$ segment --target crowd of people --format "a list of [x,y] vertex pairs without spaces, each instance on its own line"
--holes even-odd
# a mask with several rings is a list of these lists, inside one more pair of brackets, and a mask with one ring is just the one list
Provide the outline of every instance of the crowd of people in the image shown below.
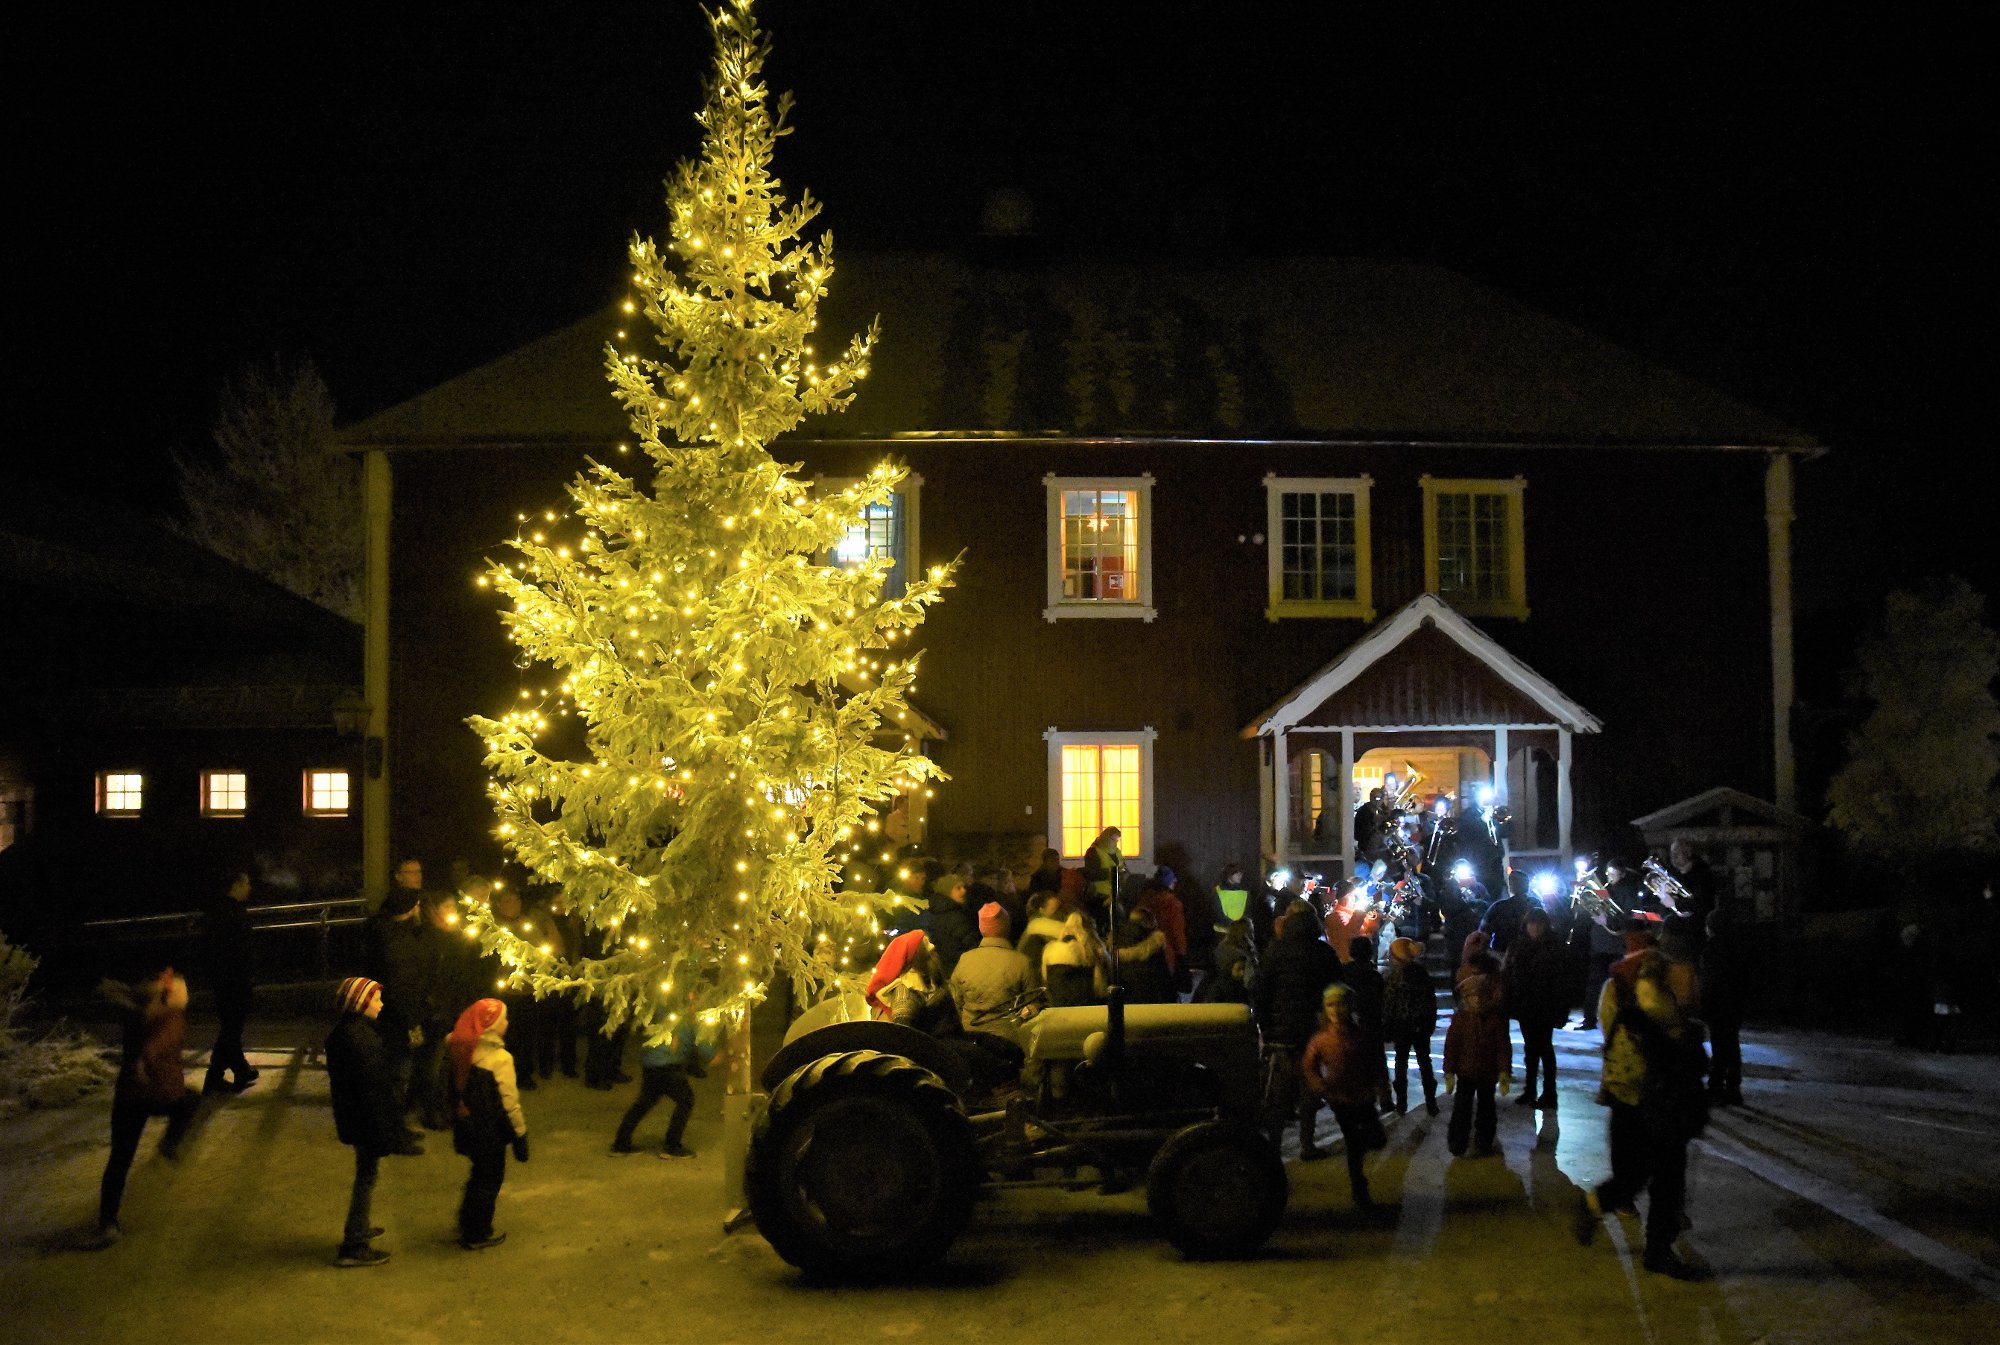
[[[951,1043],[975,1078],[998,1084],[1020,1069],[1018,1038],[1043,1008],[1104,1003],[1115,989],[1126,1003],[1233,1002],[1249,1006],[1265,1049],[1264,1123],[1274,1142],[1295,1126],[1301,1160],[1323,1159],[1317,1114],[1331,1111],[1357,1206],[1371,1207],[1366,1160],[1387,1141],[1382,1117],[1410,1111],[1412,1063],[1427,1114],[1450,1097],[1445,1143],[1454,1157],[1496,1154],[1497,1097],[1515,1082],[1511,1023],[1519,1026],[1524,1081],[1516,1105],[1556,1108],[1554,1037],[1575,1007],[1605,1041],[1601,1102],[1609,1108],[1613,1174],[1578,1210],[1579,1237],[1650,1187],[1647,1268],[1688,1274],[1672,1250],[1684,1187],[1685,1145],[1711,1106],[1740,1103],[1745,965],[1697,858],[1676,847],[1669,886],[1641,884],[1636,866],[1606,863],[1596,903],[1529,891],[1520,874],[1503,873],[1503,896],[1493,901],[1472,865],[1402,909],[1369,898],[1363,882],[1336,893],[1278,871],[1255,885],[1233,864],[1208,888],[1183,882],[1170,866],[1128,875],[1112,827],[1073,869],[1051,848],[1023,882],[1005,868],[911,863],[903,872],[911,919],[888,944],[865,988],[871,1012]],[[423,1155],[425,1131],[448,1132],[469,1166],[458,1213],[459,1242],[472,1251],[500,1243],[493,1219],[508,1163],[529,1158],[525,1096],[560,1074],[602,1091],[635,1081],[621,1068],[631,1024],[606,1034],[601,1009],[508,988],[505,970],[460,928],[461,901],[478,902],[518,935],[559,952],[603,954],[559,896],[530,908],[517,892],[468,873],[451,893],[426,889],[421,863],[406,859],[365,930],[364,968],[336,988],[326,1053],[338,1140],[354,1149],[354,1177],[336,1263],[350,1267],[382,1264],[371,1200],[383,1157]],[[125,1042],[99,1210],[100,1241],[115,1241],[126,1175],[150,1117],[168,1118],[161,1153],[176,1154],[199,1103],[181,1075],[188,984],[170,968],[134,984],[104,984],[125,1015]],[[203,928],[220,1023],[203,1091],[230,1095],[257,1083],[242,1044],[254,981],[246,873],[223,881]],[[658,1155],[683,1158],[693,1090],[713,1051],[697,1042],[686,1017],[680,1030],[641,1050],[639,1088],[610,1141],[611,1154],[637,1153],[636,1131],[662,1099],[673,1104]],[[1441,990],[1451,997],[1440,1070],[1433,1066]]]
[[[1669,856],[1674,883],[1642,884],[1640,865],[1607,861],[1591,901],[1529,891],[1525,875],[1503,869],[1501,897],[1491,901],[1474,865],[1458,862],[1450,882],[1393,915],[1362,881],[1338,893],[1277,873],[1253,890],[1239,865],[1225,869],[1211,893],[1183,888],[1172,868],[1126,877],[1114,828],[1096,841],[1083,867],[1066,871],[1050,849],[1023,891],[995,870],[920,870],[915,881],[932,899],[887,948],[867,988],[873,1012],[943,1039],[965,1054],[975,1077],[1003,1075],[1011,1061],[997,1043],[1020,1037],[1041,1008],[1106,1002],[1115,985],[1125,1002],[1234,1001],[1251,1007],[1265,1058],[1264,1125],[1275,1141],[1295,1126],[1302,1161],[1322,1159],[1317,1114],[1332,1112],[1357,1206],[1372,1208],[1366,1160],[1388,1142],[1382,1117],[1409,1112],[1412,1058],[1426,1113],[1440,1115],[1440,1077],[1451,1102],[1445,1141],[1454,1158],[1497,1155],[1498,1097],[1515,1085],[1514,1027],[1522,1045],[1518,1107],[1557,1108],[1555,1036],[1581,1008],[1576,1030],[1602,1030],[1606,1050],[1597,1100],[1609,1109],[1613,1175],[1578,1207],[1577,1236],[1587,1242],[1600,1219],[1650,1189],[1646,1268],[1679,1278],[1697,1273],[1673,1251],[1683,1212],[1686,1145],[1713,1106],[1741,1104],[1740,1030],[1749,968],[1714,898],[1705,865],[1682,845]],[[1450,995],[1440,1071],[1432,1059],[1441,991]]]
[[[342,979],[331,995],[334,1024],[324,1046],[337,1140],[354,1151],[354,1175],[335,1263],[343,1268],[381,1265],[390,1253],[371,1245],[384,1231],[372,1222],[373,1196],[383,1158],[424,1156],[426,1131],[450,1133],[454,1151],[470,1163],[456,1219],[461,1246],[476,1252],[506,1240],[492,1223],[509,1160],[528,1161],[528,1124],[522,1097],[560,1075],[602,1092],[635,1081],[622,1067],[632,1025],[607,1033],[601,1008],[508,988],[504,967],[464,933],[461,903],[480,903],[517,933],[542,945],[590,956],[604,952],[558,897],[529,909],[514,890],[468,872],[451,892],[426,889],[421,861],[407,858],[394,869],[392,889],[363,926],[362,973]],[[197,1114],[202,1096],[241,1094],[259,1080],[242,1047],[256,982],[247,872],[231,871],[202,919],[202,962],[214,992],[219,1024],[201,1094],[188,1089],[182,1069],[189,995],[187,978],[170,966],[135,982],[107,980],[98,987],[123,1018],[123,1059],[114,1089],[111,1147],[101,1184],[95,1246],[109,1246],[122,1236],[119,1218],[126,1179],[150,1118],[168,1119],[159,1153],[176,1160]],[[673,1102],[658,1156],[690,1158],[684,1139],[695,1101],[689,1079],[703,1077],[714,1048],[696,1041],[689,1018],[662,1042],[640,1048],[638,1093],[617,1123],[609,1153],[634,1155],[638,1128],[663,1098]]]

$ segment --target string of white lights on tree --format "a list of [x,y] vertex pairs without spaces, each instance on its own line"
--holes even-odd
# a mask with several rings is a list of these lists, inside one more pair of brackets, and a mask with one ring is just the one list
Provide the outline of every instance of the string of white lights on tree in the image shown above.
[[926,791],[941,775],[905,730],[919,659],[906,642],[950,581],[952,566],[937,566],[885,599],[888,558],[834,565],[831,553],[868,506],[888,501],[904,470],[884,462],[857,484],[821,492],[768,452],[772,441],[811,414],[843,410],[868,372],[875,326],[826,360],[814,353],[817,308],[834,273],[832,236],[807,237],[820,206],[806,194],[788,204],[770,167],[790,109],[789,94],[771,103],[760,74],[769,49],[746,0],[732,0],[709,13],[717,52],[700,114],[701,150],[668,180],[669,245],[634,238],[631,311],[653,327],[651,349],[607,347],[607,373],[654,477],[648,486],[594,459],[569,486],[570,507],[525,520],[512,557],[478,578],[508,601],[501,620],[527,666],[548,668],[550,686],[497,716],[468,720],[484,741],[499,839],[536,881],[553,885],[608,951],[596,958],[510,932],[481,907],[467,913],[472,932],[537,996],[575,992],[602,1004],[613,1024],[670,1006],[651,1031],[661,1038],[688,1012],[708,1037],[730,1030],[782,974],[808,1002],[858,975],[855,942],[877,939],[896,896],[840,889],[843,867],[864,849],[884,846],[880,812],[907,791]]

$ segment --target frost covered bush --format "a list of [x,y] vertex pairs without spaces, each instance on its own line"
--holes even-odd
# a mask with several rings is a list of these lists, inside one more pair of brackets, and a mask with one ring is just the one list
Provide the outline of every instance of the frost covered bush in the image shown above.
[[71,1104],[116,1075],[98,1042],[71,1030],[60,1028],[32,1038],[21,1033],[16,1021],[27,999],[28,982],[39,960],[0,934],[0,1116],[26,1107],[57,1107]]

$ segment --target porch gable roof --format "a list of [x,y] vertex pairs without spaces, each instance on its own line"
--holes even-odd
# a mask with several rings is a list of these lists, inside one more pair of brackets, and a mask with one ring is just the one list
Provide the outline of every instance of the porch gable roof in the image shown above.
[[1327,700],[1351,686],[1421,631],[1435,630],[1505,686],[1547,715],[1549,721],[1576,733],[1597,733],[1603,725],[1596,717],[1433,594],[1422,594],[1410,601],[1247,725],[1240,736],[1249,739],[1291,729],[1309,720]]
[[1710,813],[1728,812],[1747,816],[1758,822],[1796,831],[1810,830],[1814,825],[1811,819],[1739,790],[1725,786],[1718,786],[1634,820],[1631,826],[1641,831],[1689,826]]

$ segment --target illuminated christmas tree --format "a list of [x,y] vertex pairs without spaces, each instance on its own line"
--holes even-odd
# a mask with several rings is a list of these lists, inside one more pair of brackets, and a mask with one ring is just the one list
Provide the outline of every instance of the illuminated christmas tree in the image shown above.
[[837,890],[844,861],[862,845],[881,846],[879,810],[940,774],[901,731],[918,662],[905,643],[950,577],[941,566],[885,599],[886,558],[840,566],[833,555],[869,505],[886,503],[903,472],[885,463],[856,485],[820,493],[767,449],[808,414],[843,410],[868,371],[874,328],[829,358],[814,355],[816,311],[834,270],[831,237],[805,234],[820,208],[808,195],[788,204],[770,168],[777,139],[787,133],[788,94],[769,107],[761,73],[769,48],[745,0],[731,0],[710,15],[717,53],[701,113],[701,151],[667,182],[670,242],[632,242],[633,310],[652,324],[654,341],[607,349],[608,374],[653,474],[649,486],[593,460],[569,487],[570,506],[526,522],[513,558],[482,577],[512,604],[501,618],[528,666],[550,668],[549,686],[499,717],[469,720],[484,740],[500,839],[537,880],[555,885],[610,951],[595,959],[516,937],[476,910],[474,930],[538,996],[575,991],[602,1003],[613,1021],[648,1021],[655,1002],[698,1015],[705,1036],[728,1030],[781,974],[808,1000],[865,969],[857,942],[878,935],[891,895]]

